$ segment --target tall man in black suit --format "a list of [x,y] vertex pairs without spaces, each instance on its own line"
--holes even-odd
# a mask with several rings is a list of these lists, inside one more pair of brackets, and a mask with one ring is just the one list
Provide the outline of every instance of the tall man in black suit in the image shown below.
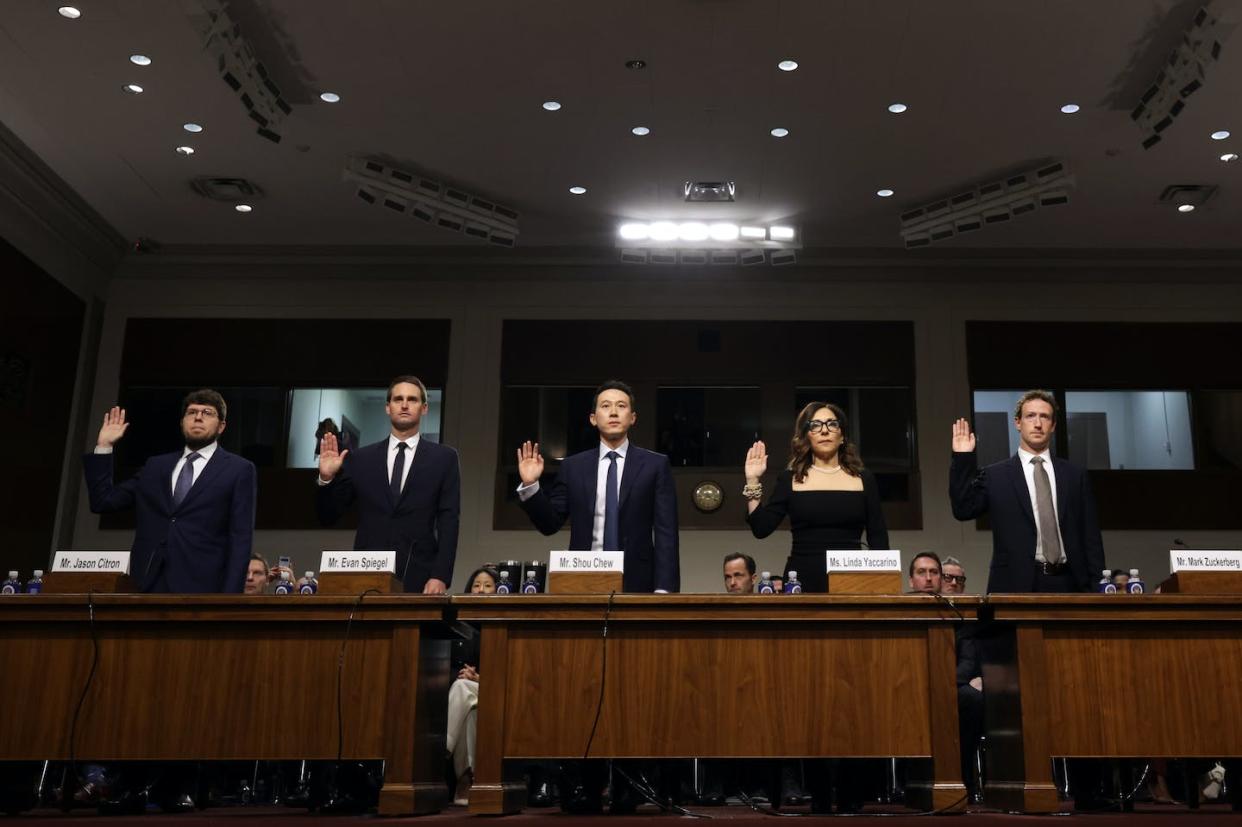
[[537,443],[526,442],[516,453],[522,485],[518,488],[519,502],[537,529],[545,535],[555,534],[569,518],[571,529],[569,548],[576,551],[624,551],[623,591],[628,592],[678,592],[680,581],[676,501],[670,461],[666,456],[634,446],[628,441],[628,432],[636,420],[633,391],[621,381],[611,380],[598,387],[589,421],[600,432],[600,446],[565,458],[554,483],[545,490],[538,484],[545,465]]
[[179,451],[150,458],[136,476],[114,486],[112,449],[129,427],[124,410],[115,406],[105,415],[94,453],[85,455],[83,465],[92,513],[106,513],[135,508],[136,530],[132,546],[131,571],[140,591],[169,593],[242,592],[253,542],[257,477],[253,463],[218,446],[217,439],[226,429],[227,404],[217,391],[205,389],[192,392],[184,399],[181,425],[185,446]]
[[990,512],[993,539],[993,550],[987,592],[1027,593],[1089,592],[1101,576],[1104,563],[1103,545],[1088,477],[1084,469],[1052,455],[1049,448],[1056,423],[1056,398],[1046,390],[1031,390],[1024,394],[1015,408],[1014,424],[1019,433],[1020,446],[1016,455],[978,471],[975,452],[976,440],[965,418],[953,425],[950,495],[954,517],[965,522]]
[[389,438],[353,451],[341,450],[335,433],[326,433],[321,441],[316,509],[322,525],[330,526],[356,502],[359,516],[354,549],[397,551],[397,567],[407,592],[443,595],[452,579],[459,529],[460,503],[460,471],[456,450],[421,438],[419,431],[421,418],[428,410],[426,387],[419,378],[407,375],[394,378],[389,384],[385,409],[392,425]]

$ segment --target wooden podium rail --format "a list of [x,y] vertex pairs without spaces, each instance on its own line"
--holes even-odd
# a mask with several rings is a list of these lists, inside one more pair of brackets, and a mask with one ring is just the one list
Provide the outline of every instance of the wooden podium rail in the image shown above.
[[1053,812],[1062,809],[1051,773],[1052,757],[1182,757],[1231,758],[1242,754],[1242,596],[1160,595],[992,595],[986,603],[995,616],[984,645],[984,680],[988,738],[985,796],[989,806],[1032,812]]
[[[903,756],[932,758],[930,777],[914,782],[909,793],[915,807],[964,811],[967,799],[959,764],[954,627],[960,620],[956,611],[930,596],[811,595],[790,596],[616,595],[610,609],[603,705],[590,757],[854,757]],[[602,635],[607,595],[539,595],[535,596],[454,596],[459,619],[481,625],[481,672],[475,781],[470,796],[471,813],[499,814],[518,811],[525,801],[525,787],[502,779],[503,758],[582,758],[600,697],[604,646]],[[953,601],[969,623],[976,617],[977,597]]]
[[[265,760],[336,759],[338,750],[336,708],[337,665],[349,611],[357,601],[354,596],[96,595],[94,631],[99,646],[97,670],[81,710],[73,753],[77,760]],[[447,687],[450,682],[445,597],[368,595],[356,609],[349,635],[343,674],[343,756],[348,759],[384,759],[387,770],[378,808],[384,815],[435,812],[447,801],[443,770]],[[0,601],[0,709],[7,710],[0,760],[67,760],[72,716],[92,663],[93,647],[86,595],[41,595],[9,596]]]

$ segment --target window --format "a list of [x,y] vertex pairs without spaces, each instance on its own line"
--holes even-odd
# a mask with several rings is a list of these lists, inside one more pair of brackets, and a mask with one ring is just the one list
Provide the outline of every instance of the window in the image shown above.
[[[387,388],[348,389],[344,388],[300,388],[289,391],[289,420],[286,468],[315,468],[318,462],[318,433],[321,424],[330,419],[340,433],[343,446],[352,449],[384,439],[390,431],[390,421],[385,409]],[[427,388],[429,409],[420,422],[420,436],[434,442],[439,442],[443,393],[441,389]]]
[[595,388],[582,386],[507,386],[502,391],[501,466],[515,466],[515,451],[527,440],[537,442],[546,461],[558,462],[568,456],[591,448],[599,443],[598,431],[588,421],[593,408]]
[[[979,467],[983,467],[1005,459],[1016,454],[1019,444],[1019,435],[1014,423],[1014,407],[1027,389],[1014,390],[997,390],[975,391],[973,428],[977,442],[976,452]],[[1057,455],[1057,433],[1053,433],[1052,454]]]
[[1184,391],[1145,390],[1141,391],[1066,391],[1065,399],[1069,460],[1089,469],[1144,470],[1193,470],[1195,466],[1191,433],[1189,394]]
[[660,387],[657,392],[656,412],[658,423],[657,450],[668,455],[673,467],[736,467],[743,463],[748,449],[759,438],[760,420],[760,393],[758,387]]
[[[274,467],[280,463],[279,453],[283,447],[284,407],[282,389],[273,387],[217,387],[227,406],[226,427],[218,442],[222,447],[251,461],[260,468]],[[131,424],[124,437],[117,445],[117,462],[120,467],[135,468],[142,466],[150,456],[180,450],[185,443],[180,430],[183,397],[195,388],[179,387],[137,386],[126,388],[121,401]]]

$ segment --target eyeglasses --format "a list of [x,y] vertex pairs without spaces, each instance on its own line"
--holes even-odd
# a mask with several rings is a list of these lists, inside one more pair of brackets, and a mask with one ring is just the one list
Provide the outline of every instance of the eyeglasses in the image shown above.
[[197,418],[201,417],[205,419],[211,419],[218,418],[218,413],[212,408],[186,408],[184,418]]
[[951,583],[959,583],[964,585],[966,582],[966,574],[958,575],[943,573],[942,576],[942,580]]
[[807,423],[807,430],[811,433],[819,433],[822,429],[831,432],[838,432],[842,429],[839,420],[833,419],[828,420],[812,420]]

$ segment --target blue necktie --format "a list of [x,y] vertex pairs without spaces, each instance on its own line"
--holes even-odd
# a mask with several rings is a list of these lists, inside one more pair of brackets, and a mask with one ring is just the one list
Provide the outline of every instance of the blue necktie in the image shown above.
[[198,452],[192,452],[187,457],[178,476],[173,493],[173,507],[179,506],[188,494],[193,484],[193,463],[202,457]]
[[615,451],[609,451],[606,455],[610,462],[606,478],[604,527],[603,534],[603,550],[610,551],[620,550],[618,523],[619,506],[618,501],[618,470],[616,460],[621,456]]
[[394,462],[392,476],[390,482],[390,488],[394,503],[400,499],[402,487],[404,466],[404,454],[408,446],[405,442],[398,442],[397,447],[398,452]]

